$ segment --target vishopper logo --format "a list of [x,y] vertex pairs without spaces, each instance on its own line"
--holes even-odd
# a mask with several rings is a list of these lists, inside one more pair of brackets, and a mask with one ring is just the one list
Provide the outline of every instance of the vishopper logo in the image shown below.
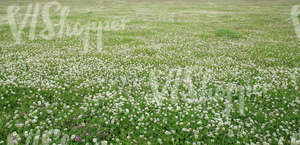
[[[48,2],[44,4],[38,3],[28,5],[24,15],[20,12],[22,7],[18,6],[9,6],[7,10],[7,20],[13,37],[15,41],[15,44],[19,45],[23,43],[24,35],[24,30],[29,26],[29,31],[28,36],[29,40],[36,40],[39,38],[46,40],[61,39],[65,37],[80,37],[83,47],[83,52],[86,52],[90,49],[96,49],[99,53],[102,49],[102,33],[103,29],[108,31],[115,30],[119,30],[124,29],[125,25],[127,21],[124,19],[113,20],[111,23],[107,22],[89,22],[86,24],[82,24],[76,21],[75,24],[67,24],[66,21],[70,11],[70,8],[66,6],[62,6],[59,2],[54,1],[52,2]],[[57,24],[50,18],[59,14],[59,20]],[[37,32],[37,27],[41,25],[43,29],[39,32]],[[37,21],[41,20],[42,24]],[[23,18],[23,19],[19,20],[17,19]]]
[[300,21],[299,23],[300,17],[300,5],[296,5],[294,6],[293,6],[291,11],[292,21],[294,26],[295,32],[300,42]]
[[291,145],[300,145],[300,133],[296,133],[298,134],[294,134],[292,137],[291,135]]
[[[32,144],[33,145],[37,145],[41,144],[44,145],[48,145],[55,142],[61,144],[61,145],[65,145],[68,144],[69,138],[69,136],[65,134],[62,134],[59,129],[50,129],[52,130],[47,130],[42,133],[40,132],[42,131],[38,130],[35,133],[31,130],[30,132],[26,131],[24,133],[24,137],[22,137],[16,132],[14,132],[8,135],[7,138],[7,145],[15,145],[20,144],[25,142],[26,145]],[[23,140],[24,138],[25,136],[25,140]]]
[[[237,105],[239,114],[243,116],[248,109],[245,105],[245,96],[249,97],[253,95],[258,96],[264,95],[268,92],[264,87],[256,86],[215,86],[209,85],[209,79],[211,79],[209,76],[205,75],[201,78],[195,78],[194,73],[200,71],[201,69],[194,67],[187,67],[183,68],[177,68],[168,70],[167,72],[155,69],[150,72],[149,84],[151,88],[153,95],[149,101],[157,105],[163,105],[163,102],[168,102],[175,103],[181,101],[192,103],[203,103],[209,101],[223,100],[225,107],[222,113],[228,118],[236,105]],[[205,74],[212,72],[208,69],[207,72],[202,72]]]
[[[70,26],[65,26],[65,20],[69,13],[69,7],[63,6],[59,3],[54,1],[46,3],[42,6],[39,2],[34,5],[32,4],[28,4],[24,17],[19,26],[17,24],[17,20],[19,13],[21,9],[20,6],[9,6],[7,10],[7,17],[10,28],[11,31],[15,40],[15,44],[22,44],[22,35],[25,28],[30,18],[31,18],[30,28],[29,33],[29,40],[36,40],[36,30],[39,14],[41,11],[42,20],[45,25],[45,27],[39,34],[40,37],[45,40],[51,40],[55,38],[61,38],[65,35],[70,36],[74,35],[75,36],[82,36],[82,39],[84,50],[83,52],[87,52],[90,47],[90,30],[97,28],[97,47],[98,51],[102,51],[102,28],[100,24],[80,24],[74,25],[74,28],[72,32],[70,30]],[[59,24],[55,24],[60,26],[59,30],[56,34],[55,29],[55,25],[50,18],[52,17],[50,13],[53,8],[53,13],[59,13],[60,17]]]

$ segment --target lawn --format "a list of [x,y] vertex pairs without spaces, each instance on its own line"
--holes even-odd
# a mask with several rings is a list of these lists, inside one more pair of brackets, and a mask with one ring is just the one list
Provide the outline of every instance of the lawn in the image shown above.
[[[300,4],[298,0],[165,0],[158,1],[150,0],[119,0],[115,1],[103,0],[61,0],[50,3],[44,0],[0,0],[0,144],[107,144],[123,144],[127,145],[138,144],[177,144],[222,145],[243,144],[280,145],[291,144],[300,138],[300,55],[300,38],[297,38],[291,14],[292,7]],[[12,28],[22,29],[21,24],[29,5],[33,5],[31,13],[37,10],[36,24],[31,15],[20,34],[16,33]],[[62,14],[65,14],[65,25],[61,25]],[[47,18],[47,5],[50,13]],[[87,27],[92,29],[86,32]],[[16,38],[20,38],[18,44]]]

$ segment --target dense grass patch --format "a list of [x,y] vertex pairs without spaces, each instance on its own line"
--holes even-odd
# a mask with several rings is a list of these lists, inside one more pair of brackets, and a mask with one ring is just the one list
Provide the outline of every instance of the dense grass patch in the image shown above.
[[[14,45],[15,40],[7,23],[0,24],[0,144],[7,144],[7,139],[12,135],[11,141],[16,141],[20,144],[25,144],[27,139],[32,145],[34,138],[39,138],[39,144],[44,144],[41,137],[50,133],[51,143],[62,144],[63,135],[68,135],[70,144],[154,144],[201,144],[214,145],[251,144],[291,144],[293,136],[299,134],[300,85],[299,72],[299,42],[290,19],[290,9],[298,0],[282,1],[244,1],[232,0],[196,1],[192,0],[180,1],[135,1],[129,0],[121,1],[75,0],[71,1],[59,1],[61,5],[70,7],[70,12],[66,22],[72,26],[78,22],[82,26],[96,22],[103,24],[102,42],[103,46],[101,51],[95,50],[97,31],[91,29],[89,41],[91,45],[87,51],[83,51],[83,35],[58,37],[48,40],[44,39],[39,35],[47,26],[39,16],[36,32],[38,39],[30,40],[28,36],[30,32],[30,22],[25,26],[21,44]],[[11,5],[21,5],[24,11],[28,4],[38,2],[32,0],[7,2],[0,0],[1,12],[5,13],[6,8]],[[50,14],[54,24],[59,23],[59,12]],[[53,27],[58,32],[59,24]]]
[[218,29],[218,31],[217,29],[215,33],[216,35],[216,36],[220,37],[235,38],[243,38],[243,35],[240,33],[236,31],[228,29]]

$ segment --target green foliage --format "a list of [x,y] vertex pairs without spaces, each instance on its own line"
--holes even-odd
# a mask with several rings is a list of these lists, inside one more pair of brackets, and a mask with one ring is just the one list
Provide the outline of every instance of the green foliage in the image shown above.
[[216,36],[220,37],[235,38],[243,38],[243,35],[236,31],[235,31],[228,29],[218,29],[216,32]]

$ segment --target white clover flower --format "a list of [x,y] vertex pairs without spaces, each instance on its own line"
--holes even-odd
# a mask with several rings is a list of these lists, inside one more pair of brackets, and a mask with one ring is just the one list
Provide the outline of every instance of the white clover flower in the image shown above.
[[271,145],[269,143],[265,142],[263,142],[263,145]]
[[55,136],[59,135],[60,131],[59,129],[54,129],[54,131],[53,132]]
[[162,144],[162,141],[159,137],[158,140],[159,144]]
[[22,123],[18,123],[14,125],[18,128],[21,128],[25,125]]
[[34,140],[39,140],[40,136],[38,135],[37,134],[34,138]]
[[24,135],[26,138],[29,134],[28,131],[24,131]]
[[35,123],[38,121],[35,119],[34,119],[30,122]]
[[165,131],[165,132],[166,135],[170,135],[172,133],[168,131]]
[[75,139],[76,135],[72,134],[74,135],[71,135],[71,140]]
[[93,138],[93,142],[96,143],[97,142],[97,138]]
[[129,109],[126,108],[125,111],[126,115],[127,114],[129,113]]
[[109,143],[107,141],[103,140],[102,142],[101,140],[101,145],[107,145]]
[[15,131],[11,134],[15,137],[18,136],[17,132]]
[[187,132],[191,131],[189,130],[191,129],[183,128],[182,127],[182,131]]

